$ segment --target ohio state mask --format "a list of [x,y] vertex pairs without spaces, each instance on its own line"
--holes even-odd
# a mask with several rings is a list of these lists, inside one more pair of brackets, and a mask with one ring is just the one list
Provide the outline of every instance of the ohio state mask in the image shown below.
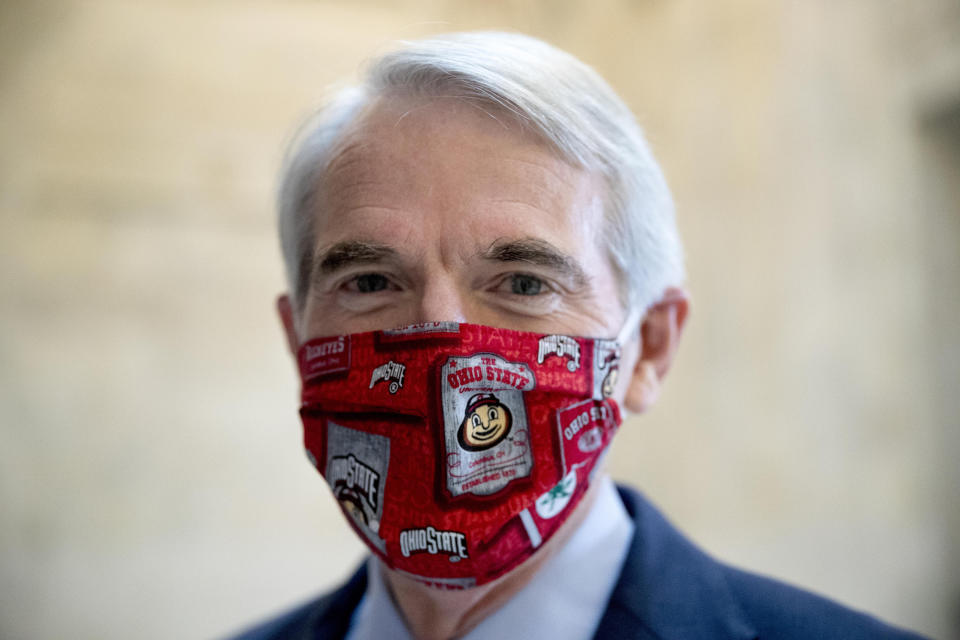
[[465,588],[489,582],[525,561],[558,530],[587,490],[595,466],[621,422],[619,409],[612,399],[620,351],[618,341],[522,332],[454,322],[438,322],[382,331],[314,339],[304,344],[297,355],[303,384],[301,413],[308,456],[328,483],[349,522],[368,547],[390,567],[430,585],[445,588]]

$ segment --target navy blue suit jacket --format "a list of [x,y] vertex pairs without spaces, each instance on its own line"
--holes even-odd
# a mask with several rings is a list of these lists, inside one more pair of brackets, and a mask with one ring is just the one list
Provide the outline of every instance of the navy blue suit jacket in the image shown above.
[[[687,541],[664,517],[637,492],[620,487],[620,495],[637,528],[626,561],[594,638],[620,640],[774,639],[793,640],[835,639],[840,640],[916,639],[921,637],[889,626],[865,614],[855,612],[826,599],[776,581],[721,564]],[[366,567],[361,567],[342,588],[238,636],[238,640],[294,639],[299,640],[339,640],[345,636],[353,613],[366,589]]]

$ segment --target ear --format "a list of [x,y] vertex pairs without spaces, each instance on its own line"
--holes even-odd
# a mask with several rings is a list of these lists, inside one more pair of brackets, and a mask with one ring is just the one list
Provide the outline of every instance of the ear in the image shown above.
[[689,297],[685,290],[678,288],[669,288],[661,299],[648,309],[640,328],[640,352],[631,377],[624,400],[624,406],[629,410],[636,413],[644,413],[658,400],[662,381],[672,364],[687,317],[689,309]]
[[294,314],[293,307],[288,294],[281,294],[277,300],[277,310],[286,335],[289,350],[292,356],[296,359],[300,344],[300,342],[296,327],[296,322]]

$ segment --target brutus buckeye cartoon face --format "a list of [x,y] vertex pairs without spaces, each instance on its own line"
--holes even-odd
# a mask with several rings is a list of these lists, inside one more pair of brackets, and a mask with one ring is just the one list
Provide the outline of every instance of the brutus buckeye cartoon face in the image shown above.
[[509,434],[512,424],[512,416],[509,409],[492,394],[488,393],[478,393],[471,397],[466,407],[464,420],[461,424],[457,435],[460,446],[467,451],[480,451],[491,448],[500,442]]

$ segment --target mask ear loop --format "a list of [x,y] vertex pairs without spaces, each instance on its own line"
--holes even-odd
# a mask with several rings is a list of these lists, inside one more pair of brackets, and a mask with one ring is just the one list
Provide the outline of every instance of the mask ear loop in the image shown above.
[[634,306],[630,311],[615,339],[619,346],[623,346],[634,336],[630,335],[635,331],[640,320],[641,314],[640,310]]

